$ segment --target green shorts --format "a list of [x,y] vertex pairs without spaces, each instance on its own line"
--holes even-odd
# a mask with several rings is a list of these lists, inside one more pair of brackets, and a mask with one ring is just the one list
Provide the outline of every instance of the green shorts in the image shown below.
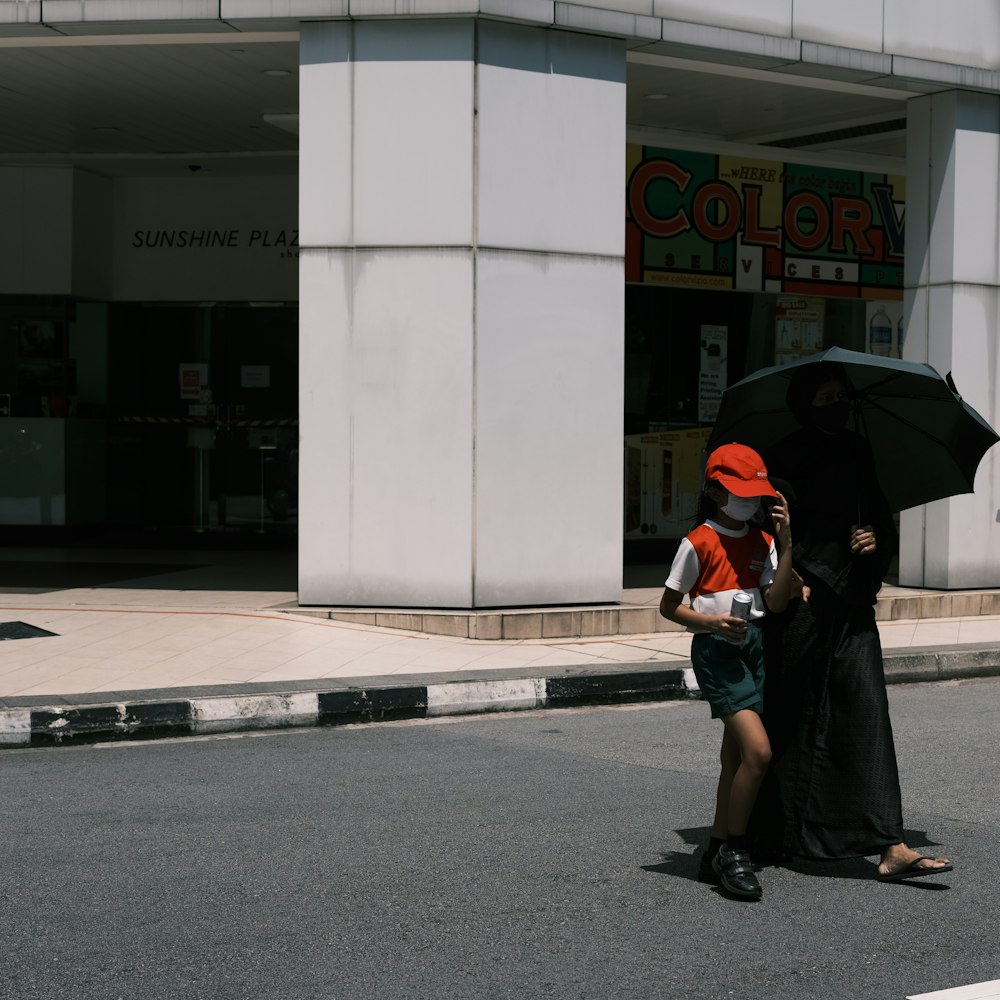
[[720,718],[744,709],[752,709],[761,714],[763,709],[764,669],[764,654],[762,633],[758,625],[751,623],[742,644],[736,644],[713,634],[699,633],[692,636],[691,651],[692,666],[702,694],[710,704],[712,718]]

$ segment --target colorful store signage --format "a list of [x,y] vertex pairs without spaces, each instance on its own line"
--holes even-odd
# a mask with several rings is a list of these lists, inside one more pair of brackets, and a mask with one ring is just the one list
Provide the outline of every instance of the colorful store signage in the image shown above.
[[627,151],[626,280],[705,289],[718,288],[806,295],[891,299],[902,298],[905,181],[900,176],[629,145]]

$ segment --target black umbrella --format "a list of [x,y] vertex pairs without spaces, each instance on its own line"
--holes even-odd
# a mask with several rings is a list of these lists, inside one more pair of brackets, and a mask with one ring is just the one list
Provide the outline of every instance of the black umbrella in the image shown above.
[[867,440],[876,463],[879,484],[892,510],[898,511],[953,495],[972,492],[976,470],[984,454],[1000,437],[973,408],[963,401],[949,375],[946,379],[929,365],[834,348],[787,365],[760,370],[725,390],[708,448],[736,440],[764,453],[800,426],[786,403],[787,388],[795,373],[804,366],[828,361],[840,365],[850,390],[852,417],[848,424]]

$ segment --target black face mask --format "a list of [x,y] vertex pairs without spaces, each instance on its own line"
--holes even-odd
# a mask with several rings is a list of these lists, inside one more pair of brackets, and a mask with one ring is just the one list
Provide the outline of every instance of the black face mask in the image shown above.
[[837,402],[811,408],[810,415],[813,424],[820,429],[827,431],[836,431],[842,429],[846,426],[850,413],[850,404],[846,402]]

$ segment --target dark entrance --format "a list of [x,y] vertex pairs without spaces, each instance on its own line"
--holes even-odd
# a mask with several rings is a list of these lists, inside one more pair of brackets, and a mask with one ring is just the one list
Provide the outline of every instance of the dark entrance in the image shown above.
[[297,306],[282,304],[204,304],[119,304],[111,306],[109,330],[109,386],[108,513],[110,523],[121,527],[180,528],[199,534],[236,535],[251,540],[279,536],[294,538],[297,530],[298,384]]

